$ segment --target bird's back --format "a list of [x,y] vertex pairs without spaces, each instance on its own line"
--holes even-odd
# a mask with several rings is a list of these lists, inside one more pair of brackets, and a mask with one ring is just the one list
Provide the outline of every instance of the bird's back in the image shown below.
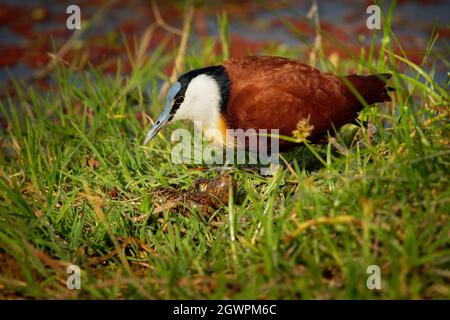
[[[355,120],[357,113],[364,107],[340,76],[324,73],[299,61],[278,57],[250,56],[227,60],[223,64],[231,82],[231,90],[225,117],[229,127],[236,129],[280,129],[280,134],[291,136],[298,122],[303,119],[308,118],[310,123],[314,128],[309,139],[316,142],[329,132]],[[387,100],[389,98],[385,93],[385,82],[376,76],[353,76],[346,76],[349,81],[362,96],[370,103]],[[290,147],[290,143],[282,142],[281,147]]]

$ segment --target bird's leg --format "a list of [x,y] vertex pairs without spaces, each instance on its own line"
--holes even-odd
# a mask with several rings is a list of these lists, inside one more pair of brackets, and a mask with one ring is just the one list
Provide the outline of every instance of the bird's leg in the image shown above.
[[320,144],[326,144],[330,143],[332,147],[334,147],[340,154],[344,155],[348,154],[348,148],[346,142],[345,144],[345,139],[342,135],[341,132],[337,132],[335,137],[333,136],[327,135],[321,138],[318,142]]
[[340,153],[343,155],[347,155],[348,153],[348,149],[345,143],[339,143],[336,137],[330,137],[329,141],[334,148]]
[[[371,142],[378,131],[377,127],[368,121],[360,120],[356,120],[356,118],[354,124],[358,126],[359,127],[357,132],[354,138],[354,140],[356,140],[360,146],[363,142],[365,135],[367,138],[367,144],[371,145]],[[364,136],[363,127],[365,130],[365,134]]]
[[[376,127],[372,124],[370,122],[356,119],[354,121],[340,128],[340,130],[333,136],[328,135],[321,138],[317,143],[322,144],[326,144],[330,143],[334,149],[338,151],[340,154],[344,155],[348,154],[349,148],[357,144],[361,147],[365,143],[370,145],[371,142],[378,131]],[[363,139],[367,136],[367,140]]]
[[268,175],[273,176],[279,170],[280,164],[278,163],[273,163],[271,162],[269,166],[264,166],[260,168],[260,174],[265,176]]

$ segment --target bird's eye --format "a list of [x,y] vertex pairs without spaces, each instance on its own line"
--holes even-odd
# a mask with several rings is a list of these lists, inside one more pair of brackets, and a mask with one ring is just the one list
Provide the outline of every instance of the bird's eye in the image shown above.
[[175,100],[175,104],[179,104],[178,105],[182,103],[184,100],[184,96],[178,96]]

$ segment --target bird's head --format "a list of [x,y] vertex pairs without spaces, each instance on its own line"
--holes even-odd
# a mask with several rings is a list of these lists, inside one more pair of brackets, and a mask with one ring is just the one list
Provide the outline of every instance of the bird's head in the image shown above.
[[151,139],[155,137],[160,130],[168,124],[177,120],[184,120],[199,121],[207,125],[216,119],[226,106],[228,100],[230,88],[230,82],[224,66],[213,66],[205,68],[193,70],[181,76],[170,88],[166,97],[165,108],[154,123],[153,127],[147,133],[144,143],[145,146]]

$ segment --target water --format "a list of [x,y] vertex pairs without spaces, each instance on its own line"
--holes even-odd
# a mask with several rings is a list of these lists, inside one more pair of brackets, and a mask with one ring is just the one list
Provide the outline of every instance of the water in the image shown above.
[[[3,57],[0,61],[0,85],[5,86],[9,78],[9,73],[18,78],[27,77],[46,64],[39,65],[39,59],[46,61],[46,52],[51,49],[49,33],[53,35],[58,48],[72,35],[73,31],[67,30],[65,24],[67,6],[75,1],[30,0],[26,1],[0,0],[0,51]],[[300,22],[306,15],[310,8],[310,1],[286,1],[287,6],[271,11],[269,0],[265,5],[260,2],[248,3],[227,2],[219,7],[229,11],[230,31],[232,54],[246,54],[246,46],[254,51],[264,47],[268,43],[284,44],[289,47],[297,47],[306,44],[280,23],[279,19],[290,19],[295,22]],[[448,58],[448,46],[449,32],[444,28],[450,26],[450,1],[438,1],[432,4],[422,4],[426,1],[400,1],[395,9],[393,19],[393,29],[406,50],[418,64],[422,57],[433,26],[438,23],[442,35],[436,44],[435,55],[430,58],[432,63],[438,55]],[[153,20],[151,9],[147,1],[135,1],[121,2],[110,9],[96,27],[83,34],[84,45],[99,54],[93,64],[102,63],[102,51],[105,47],[105,59],[113,59],[118,56],[126,58],[126,52],[120,44],[121,38],[120,28],[126,26],[132,29],[127,36],[140,35]],[[358,33],[363,32],[369,40],[372,32],[363,29],[367,18],[365,1],[319,1],[319,14],[322,23],[327,26],[327,31],[346,38],[348,47],[359,47]],[[205,18],[205,33],[210,36],[218,35],[215,6],[197,9],[197,15],[194,21],[192,42],[198,40],[197,30],[201,27],[198,17],[201,13]],[[180,27],[182,22],[181,11],[162,6],[161,12],[165,20],[172,25]],[[84,1],[79,1],[83,19],[89,19],[98,11],[99,5]],[[447,80],[447,68],[439,62],[436,66],[436,81],[441,84]],[[17,55],[17,59],[4,59],[10,47],[17,47],[23,52]],[[16,10],[12,18],[4,13],[12,8]],[[106,49],[119,46],[118,52],[109,53]],[[150,54],[155,44],[151,44],[146,53]],[[39,7],[45,18],[39,19]],[[233,47],[233,41],[239,41],[239,45]],[[386,9],[390,2],[386,1]]]

